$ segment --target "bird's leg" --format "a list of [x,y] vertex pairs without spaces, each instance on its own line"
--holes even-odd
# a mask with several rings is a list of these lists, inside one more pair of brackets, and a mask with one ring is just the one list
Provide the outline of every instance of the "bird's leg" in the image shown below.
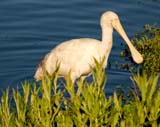
[[76,74],[75,74],[73,71],[70,75],[72,83],[75,84],[75,82],[77,78]]
[[87,76],[81,76],[80,79],[83,83],[84,81]]

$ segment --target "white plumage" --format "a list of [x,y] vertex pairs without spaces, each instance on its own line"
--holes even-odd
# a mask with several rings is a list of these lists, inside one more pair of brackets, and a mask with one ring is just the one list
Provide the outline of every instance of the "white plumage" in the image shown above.
[[53,74],[56,68],[58,62],[60,64],[59,73],[58,71],[59,76],[64,76],[68,74],[70,71],[71,78],[73,82],[79,77],[83,76],[85,77],[89,75],[90,73],[90,65],[94,66],[94,62],[93,58],[95,58],[99,61],[104,57],[106,58],[105,61],[104,67],[106,67],[108,58],[109,55],[112,47],[112,38],[113,28],[115,28],[125,41],[129,47],[130,50],[134,61],[137,63],[139,63],[143,62],[143,59],[140,53],[137,51],[128,38],[120,23],[118,16],[114,12],[108,11],[101,16],[101,22],[100,22],[102,30],[102,40],[100,41],[95,39],[85,38],[75,39],[64,42],[59,45],[46,55],[39,65],[37,69],[34,78],[35,76],[36,81],[38,81],[42,79],[44,75],[44,69],[51,75]]

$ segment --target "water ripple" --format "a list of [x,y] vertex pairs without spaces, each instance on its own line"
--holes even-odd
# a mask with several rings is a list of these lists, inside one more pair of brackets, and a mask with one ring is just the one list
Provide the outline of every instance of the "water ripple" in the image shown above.
[[[54,47],[58,44],[62,42],[73,38],[88,37],[100,39],[101,37],[101,29],[99,23],[100,18],[102,13],[107,10],[111,10],[117,12],[120,16],[121,21],[130,38],[132,37],[137,30],[141,29],[144,24],[153,23],[160,23],[160,10],[159,12],[160,5],[158,0],[156,2],[149,0],[150,1],[138,0],[133,1],[127,0],[120,1],[122,2],[101,0],[102,1],[92,0],[73,0],[69,1],[61,0],[18,0],[7,0],[5,1],[1,1],[0,8],[0,51],[0,83],[2,88],[6,88],[8,85],[12,87],[18,84],[26,79],[29,80],[33,80],[33,75],[39,60],[48,52]],[[129,78],[130,74],[126,72],[122,72],[118,70],[109,70],[108,73],[108,80],[109,88],[107,88],[110,92],[115,88],[111,85],[113,84],[117,85],[118,81],[119,82],[130,84]],[[114,33],[114,43],[109,61],[113,63],[118,60],[123,61],[118,55],[120,48],[120,42],[124,43],[118,34]]]

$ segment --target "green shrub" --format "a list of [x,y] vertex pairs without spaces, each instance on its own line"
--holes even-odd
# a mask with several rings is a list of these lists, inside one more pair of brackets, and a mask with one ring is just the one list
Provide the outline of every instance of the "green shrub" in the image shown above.
[[[160,27],[155,25],[145,25],[143,30],[139,32],[136,34],[135,35],[132,40],[133,44],[135,45],[138,50],[142,55],[144,59],[144,62],[142,64],[141,69],[147,73],[149,74],[156,73],[160,73]],[[126,59],[127,60],[131,61],[131,55],[128,48],[127,49],[126,45],[121,53],[121,56],[125,57]],[[126,69],[132,69],[137,70],[135,69],[136,67],[135,65],[132,61],[131,65],[130,63],[123,64],[122,63],[121,68]]]
[[[105,72],[102,68],[102,63],[96,62],[97,68],[92,70],[93,81],[89,83],[89,82],[81,80],[77,81],[77,86],[71,82],[70,76],[66,77],[67,81],[64,84],[64,89],[60,89],[60,85],[63,85],[57,83],[57,71],[51,78],[47,76],[42,81],[38,87],[35,83],[31,83],[25,82],[22,86],[23,92],[13,89],[13,98],[9,98],[9,92],[8,88],[1,98],[0,107],[0,127],[144,127],[142,126],[148,127],[150,126],[155,127],[160,126],[159,120],[160,118],[160,88],[156,89],[158,87],[158,76],[156,75],[148,77],[145,73],[141,76],[138,74],[132,77],[133,81],[139,88],[139,92],[137,92],[137,89],[131,90],[131,94],[132,98],[128,98],[128,96],[119,94],[114,92],[112,96],[108,97],[107,98],[104,92],[104,89],[106,78]],[[11,104],[12,100],[14,103]]]

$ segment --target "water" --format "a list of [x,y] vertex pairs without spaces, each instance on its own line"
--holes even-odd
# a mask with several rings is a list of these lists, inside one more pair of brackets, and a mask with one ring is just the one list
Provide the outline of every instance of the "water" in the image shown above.
[[[0,4],[0,88],[5,89],[9,86],[11,88],[16,86],[25,80],[34,81],[33,76],[37,65],[41,58],[47,53],[54,47],[64,41],[75,38],[87,37],[101,39],[101,30],[99,24],[100,17],[103,12],[110,10],[117,12],[119,14],[121,22],[130,38],[134,35],[135,32],[141,29],[144,24],[152,24],[157,23],[159,26],[160,18],[160,0],[133,0],[135,1],[127,0],[123,0],[119,1],[113,0],[69,0],[71,1],[63,0],[2,0]],[[115,70],[113,66],[113,68],[107,70],[108,75],[107,86],[107,90],[110,95],[115,88],[116,85],[122,84],[122,87],[128,87],[131,82],[129,78],[131,74],[120,70]],[[113,65],[115,61],[124,61],[119,57],[120,47],[121,49],[120,43],[124,43],[120,37],[115,31],[114,36],[114,43],[111,54],[109,60]]]

